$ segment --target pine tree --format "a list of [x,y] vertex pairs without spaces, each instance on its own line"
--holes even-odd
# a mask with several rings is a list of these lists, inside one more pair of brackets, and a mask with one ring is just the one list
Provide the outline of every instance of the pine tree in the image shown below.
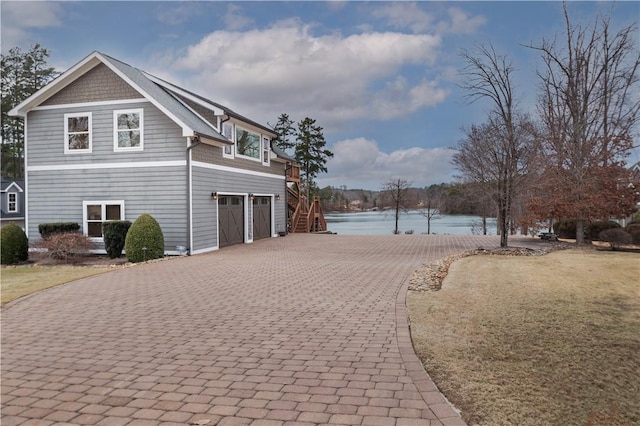
[[301,170],[303,177],[302,185],[306,192],[307,200],[310,200],[311,188],[315,185],[314,178],[320,173],[327,172],[326,163],[328,158],[333,156],[332,152],[324,148],[326,143],[321,127],[316,125],[316,120],[308,117],[298,122],[298,130],[296,134],[297,142],[295,146],[295,159],[301,166]]
[[14,107],[44,86],[58,75],[54,68],[47,66],[47,59],[50,55],[49,51],[38,44],[34,44],[28,51],[24,52],[18,47],[14,47],[5,55],[1,55],[1,72],[2,76],[1,103],[1,126],[2,144],[1,149],[2,161],[1,166],[3,175],[15,178],[24,178],[24,125],[22,119],[8,116],[8,112]]
[[278,132],[278,137],[274,141],[279,148],[286,152],[286,151],[295,148],[295,141],[291,139],[295,136],[294,122],[290,119],[288,114],[284,113],[279,116],[276,124],[273,129],[277,134]]

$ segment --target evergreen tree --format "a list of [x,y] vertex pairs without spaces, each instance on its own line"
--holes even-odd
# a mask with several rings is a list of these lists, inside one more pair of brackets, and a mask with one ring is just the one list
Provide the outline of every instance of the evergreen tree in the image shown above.
[[327,172],[326,163],[328,158],[333,156],[332,152],[324,148],[326,143],[321,127],[316,125],[316,120],[308,117],[298,122],[298,130],[296,134],[297,142],[295,146],[295,159],[301,166],[302,184],[309,201],[312,187],[316,187],[313,179],[320,173]]
[[296,135],[294,127],[294,122],[290,119],[288,114],[284,113],[278,117],[278,120],[274,128],[273,128],[276,133],[278,133],[278,137],[274,141],[279,148],[286,152],[286,151],[295,148],[295,141],[291,139]]
[[18,47],[11,48],[6,55],[1,55],[1,73],[2,77],[1,94],[1,134],[2,138],[1,155],[1,162],[2,174],[8,177],[19,178],[24,178],[24,124],[22,119],[8,116],[8,112],[14,107],[44,86],[58,75],[54,68],[47,66],[47,59],[50,55],[49,51],[38,44],[34,44],[28,51],[24,52]]

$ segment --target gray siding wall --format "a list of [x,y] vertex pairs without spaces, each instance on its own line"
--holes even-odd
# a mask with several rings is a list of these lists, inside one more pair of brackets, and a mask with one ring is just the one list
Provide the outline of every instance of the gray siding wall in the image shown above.
[[52,105],[69,104],[73,103],[142,98],[142,95],[112,71],[105,64],[99,64],[63,89],[42,103],[42,105]]
[[271,161],[269,166],[265,166],[260,162],[238,157],[232,158],[225,158],[222,153],[222,148],[202,144],[193,149],[193,157],[194,161],[199,161],[207,163],[220,165],[265,173],[269,173],[283,177],[286,166],[282,163]]
[[[186,138],[182,136],[181,128],[149,102],[66,108],[50,110],[38,110],[29,112],[27,120],[27,150],[28,166],[87,164],[140,161],[186,160]],[[114,152],[114,125],[113,110],[143,108],[144,134],[143,151],[127,152]],[[64,113],[92,112],[92,152],[84,154],[64,154]]]
[[187,229],[186,166],[158,168],[160,167],[114,169],[29,172],[29,200],[28,235],[30,242],[40,239],[38,228],[39,223],[75,221],[83,226],[83,201],[124,200],[125,220],[134,221],[141,213],[149,213],[160,223],[165,239],[165,250],[174,251],[177,245],[187,246]]
[[[284,178],[274,178],[238,173],[226,172],[193,166],[193,217],[194,241],[193,250],[200,250],[218,247],[217,236],[218,219],[216,215],[216,201],[211,198],[211,192],[269,194],[280,194],[280,201],[274,199],[274,226],[273,233],[286,229],[286,214],[285,197],[286,187]],[[253,230],[252,205],[249,199],[249,231],[250,235]]]

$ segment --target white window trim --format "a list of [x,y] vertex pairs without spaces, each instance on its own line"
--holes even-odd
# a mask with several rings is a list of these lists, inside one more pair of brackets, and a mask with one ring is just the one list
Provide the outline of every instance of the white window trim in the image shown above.
[[[270,139],[262,134],[261,139],[261,160],[263,165],[268,166],[270,165],[270,154],[271,150],[270,145]],[[265,162],[265,158],[266,156],[266,160]]]
[[[102,210],[101,215],[102,217],[106,217],[106,205],[120,205],[121,216],[120,220],[126,220],[125,209],[125,204],[124,200],[90,200],[86,201],[83,201],[83,234],[88,237],[88,228],[87,205],[101,205]],[[96,242],[103,242],[105,238],[90,238]],[[106,220],[101,221],[106,223]]]
[[[143,108],[138,108],[134,109],[113,110],[113,134],[114,152],[122,152],[143,151],[144,147],[144,123]],[[136,147],[118,147],[118,135],[119,131],[118,126],[118,121],[117,119],[119,114],[126,114],[128,113],[137,113],[139,116],[139,121],[140,129],[139,127],[140,137],[140,145]]]
[[[235,140],[238,129],[242,130],[258,135],[259,139],[259,157],[257,158],[248,156],[241,154],[236,151],[236,156],[246,159],[258,162],[262,162],[261,158],[262,156],[262,133],[254,131],[242,126],[235,124],[234,139]],[[237,144],[237,140],[234,145],[235,147]]]
[[[231,154],[227,154],[225,151],[226,147],[222,147],[222,154],[224,158],[228,158],[233,159],[235,156],[235,128],[234,124],[229,122],[225,122],[220,125],[222,135],[230,139],[234,144],[230,146],[231,150]],[[231,128],[231,137],[225,135],[224,132],[224,128],[227,126]]]
[[[16,192],[9,192],[7,195],[7,212],[10,213],[17,213],[19,212],[18,201],[18,193]],[[16,208],[12,209],[11,206],[11,198],[12,194],[15,198],[14,203]]]
[[[68,113],[64,114],[64,154],[77,154],[92,153],[92,112],[83,112],[81,113]],[[76,117],[88,117],[89,149],[69,149],[69,142],[68,119]]]

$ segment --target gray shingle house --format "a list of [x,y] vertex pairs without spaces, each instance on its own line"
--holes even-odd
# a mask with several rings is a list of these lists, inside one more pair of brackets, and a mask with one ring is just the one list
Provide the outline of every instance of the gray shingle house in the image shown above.
[[99,52],[94,52],[10,111],[10,115],[23,117],[25,121],[26,229],[30,242],[39,239],[38,224],[65,221],[78,222],[86,235],[101,241],[103,222],[111,220],[134,220],[142,213],[150,213],[157,219],[164,232],[166,254],[176,254],[185,249],[192,254],[207,252],[226,246],[276,236],[287,227],[287,208],[285,204],[287,164],[292,160],[270,143],[277,136],[271,129],[242,116],[227,108]]
[[15,223],[22,228],[25,229],[25,193],[24,189],[25,185],[23,180],[18,180],[2,177],[0,185],[0,226],[3,226],[11,222]]

